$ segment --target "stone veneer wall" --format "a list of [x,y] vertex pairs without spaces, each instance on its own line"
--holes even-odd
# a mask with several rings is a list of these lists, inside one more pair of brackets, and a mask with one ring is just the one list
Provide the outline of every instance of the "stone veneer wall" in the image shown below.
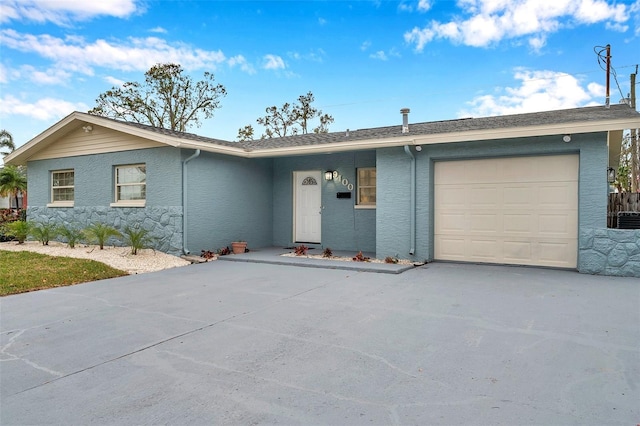
[[[182,255],[182,244],[183,212],[181,206],[154,207],[140,208],[112,208],[100,206],[93,207],[54,208],[40,207],[27,207],[27,220],[43,223],[53,223],[61,225],[83,228],[91,224],[101,222],[112,226],[122,232],[126,226],[139,226],[150,231],[150,236],[155,239],[154,249],[174,255]],[[109,245],[125,246],[124,240],[113,238],[109,240]]]
[[640,277],[640,230],[629,230],[598,228],[582,228],[580,235],[579,266],[579,271],[583,273],[617,276],[625,276]]

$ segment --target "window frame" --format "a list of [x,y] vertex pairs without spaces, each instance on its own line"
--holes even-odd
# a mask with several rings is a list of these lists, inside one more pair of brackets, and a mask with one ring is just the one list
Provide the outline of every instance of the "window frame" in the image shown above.
[[[146,203],[146,180],[147,174],[146,163],[138,163],[136,164],[126,164],[114,166],[113,181],[114,187],[114,202],[109,206],[114,207],[145,207]],[[144,182],[124,183],[118,183],[119,171],[122,169],[139,168],[144,166],[144,175],[145,177]],[[144,187],[144,199],[130,200],[122,200],[118,198],[118,191],[119,187],[124,187],[126,186],[140,186]]]
[[[47,205],[47,207],[73,207],[75,202],[75,169],[72,168],[70,169],[50,170],[50,201]],[[55,177],[56,174],[62,174],[65,173],[73,173],[73,185],[54,185]],[[55,200],[55,189],[73,189],[73,200]]]
[[372,167],[362,167],[356,169],[356,199],[355,208],[366,209],[376,209],[376,202],[370,203],[363,203],[361,200],[361,189],[366,188],[374,188],[377,195],[377,173],[376,171],[375,185],[361,185],[361,176],[360,172],[367,170],[376,170],[376,166]]

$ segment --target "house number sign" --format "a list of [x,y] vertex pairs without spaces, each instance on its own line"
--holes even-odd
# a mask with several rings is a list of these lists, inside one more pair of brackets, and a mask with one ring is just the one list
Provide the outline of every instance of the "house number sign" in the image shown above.
[[339,175],[337,171],[334,171],[334,177],[333,175],[334,181],[336,180],[338,181],[350,191],[352,191],[354,188],[353,184],[349,183],[348,179],[346,178],[344,178],[340,175]]

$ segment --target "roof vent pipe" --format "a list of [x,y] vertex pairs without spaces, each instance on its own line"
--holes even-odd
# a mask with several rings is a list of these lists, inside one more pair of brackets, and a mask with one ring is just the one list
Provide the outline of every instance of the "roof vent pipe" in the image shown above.
[[409,132],[408,121],[408,115],[411,109],[407,108],[402,108],[400,111],[403,117],[402,131],[403,135]]

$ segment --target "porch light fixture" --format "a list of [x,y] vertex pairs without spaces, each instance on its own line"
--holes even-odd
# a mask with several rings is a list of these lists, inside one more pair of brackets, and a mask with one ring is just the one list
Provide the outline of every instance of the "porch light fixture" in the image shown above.
[[333,180],[334,172],[335,171],[326,171],[324,175],[325,175],[325,179],[326,181],[330,181]]
[[611,184],[615,182],[616,178],[616,172],[614,168],[609,167],[607,170],[607,182]]
[[567,134],[563,136],[563,141],[566,143],[571,142],[571,135]]

